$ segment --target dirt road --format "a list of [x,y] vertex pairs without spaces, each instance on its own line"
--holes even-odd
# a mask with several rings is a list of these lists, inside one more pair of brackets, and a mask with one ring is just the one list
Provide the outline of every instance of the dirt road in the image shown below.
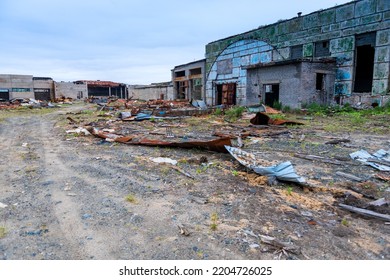
[[[168,166],[150,162],[149,157],[165,156],[177,159],[206,156],[209,162],[237,164],[229,155],[207,152],[120,145],[101,141],[90,136],[67,138],[64,129],[57,123],[66,119],[65,112],[81,110],[84,103],[64,109],[60,109],[47,114],[14,115],[0,124],[1,169],[0,176],[0,225],[6,231],[0,239],[0,259],[187,259],[272,259],[276,258],[321,259],[389,259],[389,226],[380,221],[363,219],[339,210],[333,206],[328,193],[305,193],[298,187],[294,187],[293,195],[278,187],[254,186],[239,176],[229,173],[218,165],[212,166],[207,170],[188,164],[188,168],[195,180],[182,175]],[[272,236],[300,247],[302,253],[281,255],[274,247],[261,243],[258,234]],[[190,235],[181,234],[179,226],[183,227]],[[349,226],[343,226],[342,221],[346,216]]]

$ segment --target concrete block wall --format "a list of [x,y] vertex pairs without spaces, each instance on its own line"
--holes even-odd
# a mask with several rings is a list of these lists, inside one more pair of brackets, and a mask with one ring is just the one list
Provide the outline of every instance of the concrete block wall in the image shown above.
[[130,86],[129,87],[129,97],[132,97],[133,99],[148,100],[160,99],[162,94],[164,95],[164,99],[167,100],[174,100],[173,87],[172,85],[139,85],[132,85]]
[[[33,83],[33,76],[31,75],[17,75],[7,74],[3,74],[1,75],[0,76],[0,88],[3,89],[8,89],[9,91],[9,97],[10,99],[17,98],[34,98]],[[26,91],[20,92],[15,89],[22,89]]]
[[[272,46],[268,45],[266,42],[255,40],[242,40],[228,46],[216,59],[208,74],[208,78],[206,82],[206,103],[212,105],[216,105],[215,94],[215,88],[218,84],[231,83],[236,83],[236,97],[237,105],[242,105],[246,104],[246,99],[247,75],[245,67],[254,64],[270,62],[274,54]],[[277,53],[276,55],[282,56],[282,53]]]
[[78,99],[82,94],[82,98],[87,98],[88,96],[88,91],[87,84],[78,84],[71,82],[56,82],[54,83],[55,93],[55,97],[58,98],[62,96],[69,98]]
[[[355,45],[355,35],[370,32],[376,32],[376,41],[372,95],[384,95],[389,94],[390,34],[390,0],[358,0],[342,5],[319,11],[306,15],[279,22],[213,42],[206,45],[206,63],[207,83],[206,94],[208,104],[212,101],[213,92],[212,83],[219,83],[219,78],[215,74],[215,68],[218,61],[222,60],[221,56],[227,58],[227,51],[233,47],[237,48],[241,44],[246,45],[248,41],[255,43],[255,41],[263,42],[272,47],[272,53],[271,57],[273,61],[290,59],[291,54],[289,50],[291,46],[302,45],[302,58],[314,57],[314,42],[329,41],[330,56],[337,59],[337,70],[334,91],[336,95],[351,96],[353,92]],[[240,97],[245,98],[245,89],[241,88]],[[249,54],[244,52],[240,54],[242,59]],[[256,63],[256,59],[247,61],[251,63]],[[245,76],[238,78],[245,81]]]

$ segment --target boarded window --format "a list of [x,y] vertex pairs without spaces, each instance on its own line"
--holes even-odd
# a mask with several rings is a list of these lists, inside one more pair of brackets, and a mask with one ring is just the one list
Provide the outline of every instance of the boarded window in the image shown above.
[[315,54],[314,52],[315,57],[323,57],[330,56],[329,47],[329,41],[320,41],[315,43]]
[[291,50],[291,59],[299,59],[303,57],[303,45],[299,45],[295,46],[292,46],[290,50]]

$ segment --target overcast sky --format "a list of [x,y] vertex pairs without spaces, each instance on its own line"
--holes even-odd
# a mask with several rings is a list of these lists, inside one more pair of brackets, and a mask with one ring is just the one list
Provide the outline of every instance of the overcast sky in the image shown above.
[[206,0],[189,1],[169,0],[162,1],[138,0],[0,0],[0,74],[25,74],[37,76],[51,77],[57,81],[94,80],[107,80],[132,84],[147,84],[171,80],[171,70],[175,66],[204,58],[206,44],[213,41],[254,29],[261,25],[271,24],[279,20],[295,17],[299,11],[304,14],[350,2],[350,0]]

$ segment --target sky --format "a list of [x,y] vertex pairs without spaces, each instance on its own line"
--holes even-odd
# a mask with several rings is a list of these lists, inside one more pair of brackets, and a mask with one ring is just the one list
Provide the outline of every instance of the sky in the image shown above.
[[299,11],[304,15],[309,13],[343,4],[352,1],[348,0],[206,0],[189,1],[169,0],[162,1],[140,0],[0,0],[0,74],[15,74],[32,75],[38,77],[50,77],[57,81],[94,80],[106,80],[130,84],[146,84],[171,81],[171,70],[176,66],[205,58],[205,45],[211,42],[254,29],[260,26],[274,23],[280,20],[294,18]]

